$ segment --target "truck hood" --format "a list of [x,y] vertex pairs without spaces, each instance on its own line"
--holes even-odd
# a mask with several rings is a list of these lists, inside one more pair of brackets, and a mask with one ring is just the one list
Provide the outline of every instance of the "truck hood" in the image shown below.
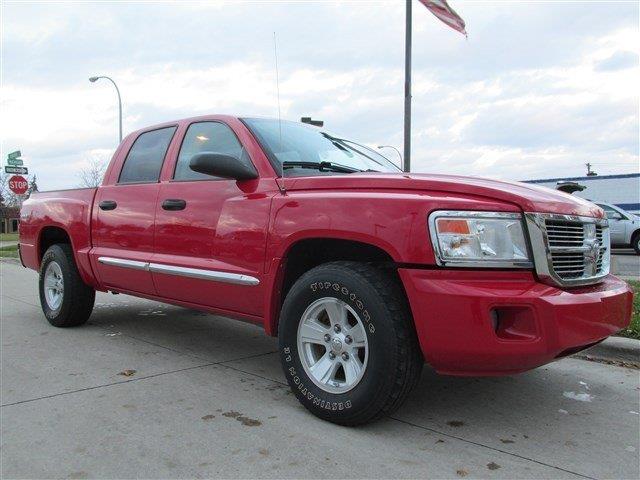
[[553,213],[603,218],[605,213],[598,206],[584,199],[556,190],[531,184],[464,176],[429,174],[417,174],[356,173],[347,175],[337,175],[285,178],[285,188],[289,191],[312,190],[351,190],[355,189],[370,190],[404,190],[435,191],[466,195],[478,196],[506,202],[517,205],[525,212]]

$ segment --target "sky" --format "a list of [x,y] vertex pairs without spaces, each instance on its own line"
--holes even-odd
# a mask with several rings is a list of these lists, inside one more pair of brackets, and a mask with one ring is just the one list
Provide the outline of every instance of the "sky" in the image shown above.
[[[278,117],[273,32],[277,35],[281,110],[283,119],[298,120],[302,115],[324,120],[327,129],[369,145],[392,145],[402,150],[404,77],[404,1],[206,2],[1,2],[2,31],[0,121],[2,157],[19,148],[31,173],[36,173],[40,190],[79,186],[78,172],[92,161],[108,161],[118,143],[116,90],[105,80],[89,83],[89,76],[108,75],[118,83],[123,97],[124,133],[169,120],[211,113]],[[518,180],[585,175],[587,161],[599,175],[639,172],[640,35],[638,2],[488,1],[450,0],[451,5],[467,23],[468,38],[445,26],[416,0],[413,6],[413,90],[412,171],[459,174]],[[388,148],[384,153],[395,162],[397,154]]]

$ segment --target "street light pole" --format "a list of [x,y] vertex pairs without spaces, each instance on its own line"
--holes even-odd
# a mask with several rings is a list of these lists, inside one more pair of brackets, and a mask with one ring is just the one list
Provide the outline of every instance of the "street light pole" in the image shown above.
[[398,154],[400,162],[400,165],[399,165],[402,170],[403,166],[403,158],[401,153],[399,149],[394,146],[390,145],[382,145],[377,147],[378,149],[389,148],[393,149]]
[[89,81],[93,83],[100,79],[105,79],[110,81],[115,87],[118,99],[119,113],[119,143],[123,142],[122,141],[122,104],[121,97],[119,89],[117,85],[113,79],[107,76],[95,76],[89,78]]

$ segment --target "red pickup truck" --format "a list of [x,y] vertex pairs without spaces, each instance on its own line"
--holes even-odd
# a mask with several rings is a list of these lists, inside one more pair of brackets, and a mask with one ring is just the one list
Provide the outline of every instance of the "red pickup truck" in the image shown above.
[[90,317],[96,291],[119,292],[241,319],[262,326],[268,335],[277,336],[285,376],[300,402],[318,417],[345,425],[360,424],[390,413],[403,402],[418,379],[425,360],[440,373],[456,375],[503,375],[525,371],[594,345],[629,324],[633,296],[626,283],[609,274],[609,226],[602,210],[586,200],[536,186],[468,177],[403,173],[387,159],[362,144],[305,124],[267,119],[213,115],[165,123],[131,133],[116,150],[100,188],[35,193],[22,207],[19,246],[23,266],[39,271],[40,300],[48,322],[57,327],[79,326]]

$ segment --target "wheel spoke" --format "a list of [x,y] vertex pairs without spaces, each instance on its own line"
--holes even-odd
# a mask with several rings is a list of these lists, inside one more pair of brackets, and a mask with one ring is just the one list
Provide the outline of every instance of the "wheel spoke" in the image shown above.
[[314,377],[319,381],[326,384],[332,379],[338,366],[338,362],[329,358],[328,354],[325,354],[319,361],[309,368]]
[[365,347],[366,343],[366,333],[363,325],[359,322],[357,324],[348,330],[348,334],[352,339],[352,348],[361,348]]
[[352,356],[347,360],[342,362],[343,367],[345,374],[345,379],[347,384],[350,384],[356,381],[361,372],[363,367],[358,357],[356,356]]
[[338,301],[333,301],[325,304],[325,309],[332,325],[338,324],[342,326],[346,324],[347,316],[347,310],[342,303],[338,303]]
[[324,338],[325,334],[329,331],[326,327],[310,319],[301,325],[300,334],[303,343],[307,343],[322,344],[322,345],[326,343]]

